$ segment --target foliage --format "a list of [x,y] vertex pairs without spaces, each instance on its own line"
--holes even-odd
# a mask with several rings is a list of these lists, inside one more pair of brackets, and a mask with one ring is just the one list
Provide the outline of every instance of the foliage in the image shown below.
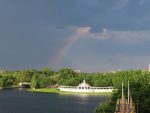
[[31,88],[33,89],[37,88],[37,75],[34,75],[31,80]]
[[42,71],[45,76],[52,76],[54,72],[51,68],[47,67],[44,67]]
[[[145,83],[145,81],[136,82],[132,81],[130,84],[131,89],[130,87],[132,97],[135,104],[136,109],[138,106],[138,112],[143,113],[149,113],[150,111],[149,107],[150,103],[150,85]],[[118,91],[118,92],[113,94],[111,99],[100,105],[96,108],[95,113],[111,113],[115,111],[115,107],[117,99],[121,98],[121,86]],[[126,91],[125,96],[127,99],[127,85],[125,85],[124,90],[125,93]],[[138,101],[138,105],[137,103]]]
[[63,68],[61,69],[60,69],[59,73],[61,77],[61,78],[68,79],[66,78],[71,78],[75,77],[75,73],[74,70],[73,70],[70,68]]
[[3,87],[3,78],[0,78],[0,87]]
[[[139,70],[135,70],[119,71],[115,72],[95,73],[78,73],[74,72],[74,70],[70,68],[62,68],[57,72],[53,71],[50,67],[46,67],[41,70],[30,69],[28,70],[6,71],[0,74],[0,86],[6,87],[12,85],[16,85],[21,82],[31,82],[31,87],[34,88],[45,88],[49,85],[53,85],[57,84],[64,85],[75,86],[82,82],[84,78],[89,85],[98,87],[103,86],[113,86],[115,89],[120,89],[120,86],[122,81],[124,82],[125,86],[125,90],[127,90],[127,81],[130,81],[132,95],[135,103],[138,101],[139,112],[142,113],[149,113],[150,111],[149,107],[150,103],[150,77],[150,73],[147,71]],[[120,90],[117,92],[119,93],[115,93],[109,101],[101,105],[96,109],[95,113],[110,113],[114,112],[115,107],[117,98],[121,97],[120,96]]]
[[114,110],[115,112],[114,105],[112,108],[111,103],[112,103],[110,99],[109,99],[106,101],[102,104],[101,104],[96,108],[94,113],[113,113]]

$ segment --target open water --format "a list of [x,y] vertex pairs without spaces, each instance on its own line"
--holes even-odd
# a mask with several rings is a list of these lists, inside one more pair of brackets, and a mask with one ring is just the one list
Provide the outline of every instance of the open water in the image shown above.
[[33,92],[29,92],[23,89],[6,89],[4,90],[0,90],[0,113],[93,113],[94,110],[96,106],[100,103],[104,102],[108,96],[96,95],[84,95],[86,94],[78,95],[61,94],[49,93],[43,93]]

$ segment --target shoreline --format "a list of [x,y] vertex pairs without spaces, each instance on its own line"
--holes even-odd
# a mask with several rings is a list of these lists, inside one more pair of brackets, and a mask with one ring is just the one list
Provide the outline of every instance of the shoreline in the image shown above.
[[0,89],[11,89],[16,88],[20,88],[20,86],[16,85],[9,85],[11,86],[0,87]]
[[35,92],[47,93],[51,93],[64,94],[83,94],[96,95],[110,95],[114,93],[112,92],[70,92],[60,91],[59,89],[53,88],[41,88],[37,89],[30,89],[26,91]]

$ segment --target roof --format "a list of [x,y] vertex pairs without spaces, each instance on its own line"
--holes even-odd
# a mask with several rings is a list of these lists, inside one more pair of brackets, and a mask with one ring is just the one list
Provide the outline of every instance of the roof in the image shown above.
[[85,78],[83,81],[83,82],[78,85],[78,86],[83,87],[90,87],[90,85],[85,82]]

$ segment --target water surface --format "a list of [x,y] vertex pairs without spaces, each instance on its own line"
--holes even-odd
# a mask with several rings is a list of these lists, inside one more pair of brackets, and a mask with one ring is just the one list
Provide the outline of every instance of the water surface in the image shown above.
[[83,95],[85,94],[79,95],[73,95],[63,94],[47,93],[29,92],[23,89],[24,90],[14,89],[6,89],[4,90],[0,90],[0,113],[93,113],[94,110],[96,106],[100,103],[104,102],[107,97],[108,96],[96,95]]

